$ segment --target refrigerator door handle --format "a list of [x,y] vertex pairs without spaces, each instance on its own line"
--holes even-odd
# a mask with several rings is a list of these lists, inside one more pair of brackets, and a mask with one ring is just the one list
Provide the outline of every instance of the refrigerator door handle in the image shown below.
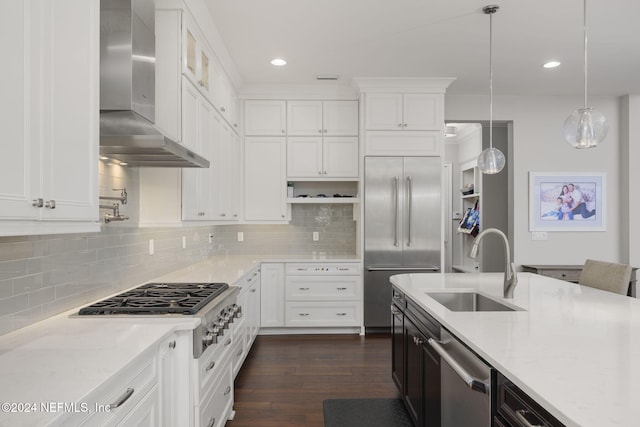
[[394,211],[395,215],[394,222],[395,220],[394,228],[395,226],[394,242],[394,246],[397,247],[399,246],[399,181],[399,176],[395,176],[394,179],[395,183],[394,188],[395,193],[394,202]]
[[408,215],[407,222],[408,222],[407,226],[408,230],[407,245],[408,247],[412,246],[412,228],[411,230],[412,222],[412,189],[413,179],[411,175],[406,178],[407,183],[408,195]]

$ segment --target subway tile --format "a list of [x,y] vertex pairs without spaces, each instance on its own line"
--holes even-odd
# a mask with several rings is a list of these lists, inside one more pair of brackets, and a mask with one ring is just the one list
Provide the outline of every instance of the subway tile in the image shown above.
[[34,247],[34,241],[15,241],[17,242],[0,243],[0,261],[6,261],[17,260],[27,258],[31,258],[37,256]]
[[26,292],[30,292],[34,291],[43,287],[43,277],[42,273],[39,273],[16,278],[13,281],[13,294],[18,295]]
[[0,313],[4,315],[11,314],[21,311],[28,308],[28,298],[27,294],[20,294],[22,295],[13,296],[6,298],[0,299]]
[[0,263],[0,280],[3,280],[23,276],[27,274],[27,259],[18,260],[1,262]]
[[30,307],[39,306],[51,301],[55,299],[55,289],[52,287],[48,287],[33,291],[28,294],[28,306]]
[[0,281],[0,299],[2,298],[6,298],[13,295],[13,279],[6,279],[8,280],[4,280]]

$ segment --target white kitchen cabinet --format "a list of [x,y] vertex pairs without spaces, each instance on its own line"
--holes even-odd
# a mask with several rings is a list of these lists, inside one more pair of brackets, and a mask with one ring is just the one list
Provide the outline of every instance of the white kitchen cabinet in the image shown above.
[[245,112],[244,116],[245,132],[245,136],[284,136],[286,133],[286,101],[280,100],[247,100],[244,104]]
[[99,231],[98,214],[99,38],[99,2],[74,0],[55,2],[39,0],[5,2],[0,23],[10,37],[4,37],[0,43],[5,61],[13,65],[5,68],[1,87],[0,113],[6,142],[0,149],[0,165],[4,178],[0,183],[0,235],[36,234]]
[[207,98],[211,100],[214,91],[212,73],[212,66],[213,56],[197,24],[189,12],[183,11],[181,15],[182,19],[182,72],[188,79],[204,93]]
[[159,425],[160,411],[159,387],[156,384],[142,399],[122,420],[118,425],[118,427],[155,427]]
[[283,327],[285,322],[284,315],[285,287],[285,263],[261,263],[260,286],[260,313],[261,319],[260,323],[261,327]]
[[240,216],[240,167],[240,156],[241,150],[239,138],[232,130],[230,126],[218,114],[214,114],[216,132],[213,143],[214,153],[211,159],[213,166],[211,170],[211,180],[208,184],[212,190],[214,199],[213,208],[213,219],[220,221],[237,221]]
[[[188,80],[184,79],[183,86],[183,106],[182,110],[183,118],[183,144],[213,162],[213,143],[218,123],[215,118],[217,114],[212,106]],[[212,220],[215,216],[213,182],[215,168],[182,168],[182,219],[186,221]]]
[[314,178],[358,178],[358,137],[288,137],[287,142],[287,179]]
[[239,113],[237,110],[237,103],[238,99],[235,90],[228,77],[217,61],[213,61],[212,65],[214,85],[213,94],[213,103],[216,108],[236,133],[239,131],[238,124],[238,119]]
[[442,131],[405,131],[401,132],[393,131],[366,131],[364,141],[364,156],[440,156],[442,152],[442,148],[444,141],[444,136]]
[[367,93],[365,99],[365,130],[394,130],[403,131],[442,130],[444,123],[443,111],[444,107],[444,95],[440,94],[420,93]]
[[351,263],[328,263],[319,265],[295,263],[287,263],[285,281],[285,327],[360,327],[362,323],[362,282],[359,264]]
[[251,277],[249,287],[247,294],[247,306],[245,311],[245,315],[247,318],[247,348],[250,349],[259,331],[261,324],[261,277],[262,273],[260,268]]
[[325,101],[313,100],[292,100],[287,102],[287,135],[292,136],[358,136],[358,101],[346,100]]
[[246,137],[245,142],[245,151],[244,155],[245,167],[244,212],[244,219],[250,221],[263,221],[270,222],[277,221],[282,222],[288,220],[288,213],[286,201],[286,142],[284,137]]
[[192,357],[193,348],[191,331],[179,331],[162,340],[158,345],[158,387],[160,406],[160,420],[154,425],[170,427],[184,424],[193,417],[189,391],[191,386],[189,365]]

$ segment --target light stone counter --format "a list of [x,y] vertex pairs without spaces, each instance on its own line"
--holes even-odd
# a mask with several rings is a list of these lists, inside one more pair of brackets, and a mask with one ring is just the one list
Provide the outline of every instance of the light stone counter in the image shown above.
[[507,302],[525,310],[510,312],[451,312],[424,293],[433,290],[475,290],[496,297],[502,297],[502,273],[482,274],[413,274],[392,276],[391,281],[403,292],[482,357],[568,426],[599,427],[616,426],[627,427],[640,425],[640,300],[528,273],[520,273],[513,300]]
[[[0,337],[0,402],[36,403],[37,411],[30,413],[13,413],[0,410],[0,427],[38,426],[56,424],[67,414],[40,411],[40,403],[49,402],[76,403],[86,402],[100,385],[135,362],[154,346],[175,331],[192,329],[199,325],[200,319],[187,317],[153,318],[129,317],[89,317],[76,315],[80,307],[71,310]],[[216,256],[190,266],[149,281],[208,281],[233,283],[262,262],[288,262],[341,261],[360,262],[356,258],[313,253],[297,255],[246,256],[242,255]]]

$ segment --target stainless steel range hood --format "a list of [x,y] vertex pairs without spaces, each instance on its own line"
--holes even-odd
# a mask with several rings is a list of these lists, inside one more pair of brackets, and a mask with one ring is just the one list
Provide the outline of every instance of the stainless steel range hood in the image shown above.
[[209,167],[209,161],[162,134],[154,125],[155,115],[155,9],[154,0],[101,0],[100,62],[100,155],[126,162],[129,166],[160,167]]

